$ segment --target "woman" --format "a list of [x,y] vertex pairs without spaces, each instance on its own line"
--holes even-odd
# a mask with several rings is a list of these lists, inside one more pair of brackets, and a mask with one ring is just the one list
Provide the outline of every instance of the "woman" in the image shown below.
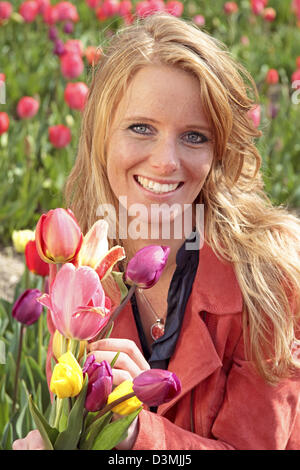
[[[118,449],[295,449],[300,447],[300,419],[298,410],[300,397],[297,325],[299,309],[300,277],[299,247],[300,231],[299,221],[283,209],[273,207],[264,193],[260,169],[261,159],[253,140],[260,135],[247,114],[255,103],[256,93],[255,84],[247,72],[233,60],[223,45],[189,23],[166,14],[156,14],[116,34],[95,71],[84,113],[77,160],[66,187],[68,206],[72,208],[84,232],[96,221],[103,203],[113,204],[117,211],[126,208],[126,229],[119,223],[113,243],[123,244],[128,258],[145,245],[169,245],[170,253],[165,270],[156,285],[146,290],[138,290],[133,301],[118,319],[110,338],[93,343],[90,347],[98,360],[112,359],[117,351],[122,351],[113,371],[116,384],[150,367],[167,367],[178,375],[182,383],[182,394],[156,410],[143,410],[131,426],[127,438],[119,445]],[[182,229],[186,207],[192,208],[192,226],[197,248],[187,250],[188,234]],[[158,203],[175,209],[155,218],[151,210]],[[204,228],[196,210],[204,206]],[[138,224],[132,206],[140,204]],[[170,224],[170,236],[164,235],[163,226]],[[154,224],[158,235],[153,239],[150,235]]]

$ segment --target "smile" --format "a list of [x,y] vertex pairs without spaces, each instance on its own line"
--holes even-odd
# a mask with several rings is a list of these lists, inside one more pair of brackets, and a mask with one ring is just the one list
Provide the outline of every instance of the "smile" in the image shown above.
[[164,183],[162,184],[156,181],[140,176],[134,176],[135,180],[144,188],[154,193],[159,194],[171,192],[176,190],[178,187],[183,185],[183,182],[173,183],[172,184]]

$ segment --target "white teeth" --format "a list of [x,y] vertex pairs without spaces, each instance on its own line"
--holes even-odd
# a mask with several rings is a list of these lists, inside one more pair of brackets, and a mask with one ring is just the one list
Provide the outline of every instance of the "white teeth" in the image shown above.
[[137,179],[140,184],[145,188],[154,192],[155,193],[162,193],[169,192],[174,190],[178,187],[180,183],[170,184],[161,184],[157,182],[148,179],[144,177],[138,176],[137,175]]

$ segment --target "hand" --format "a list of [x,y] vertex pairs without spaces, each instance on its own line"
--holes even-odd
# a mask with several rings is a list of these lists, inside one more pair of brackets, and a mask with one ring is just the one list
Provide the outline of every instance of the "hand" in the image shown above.
[[34,430],[29,432],[25,438],[21,439],[19,439],[13,442],[12,447],[13,450],[45,450],[45,448],[43,440],[39,431],[38,430]]
[[122,382],[129,379],[131,380],[144,371],[151,368],[136,345],[132,340],[114,338],[104,339],[89,344],[89,351],[94,355],[97,362],[105,360],[110,364],[118,351],[120,353],[113,369],[113,384],[118,385]]
[[[114,447],[118,450],[131,450],[136,440],[138,433],[139,426],[138,415],[131,424],[127,430],[127,437],[116,446]],[[122,417],[122,416],[114,412],[112,420],[114,421],[117,419]]]

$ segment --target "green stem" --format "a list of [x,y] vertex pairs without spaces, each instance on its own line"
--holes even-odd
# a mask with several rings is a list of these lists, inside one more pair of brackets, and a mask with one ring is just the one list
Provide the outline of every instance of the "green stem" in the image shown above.
[[16,405],[18,390],[19,376],[20,368],[21,356],[22,352],[23,338],[25,327],[26,326],[22,324],[20,330],[19,341],[18,350],[18,354],[16,364],[16,370],[15,377],[14,390],[13,399],[12,412],[14,413]]
[[56,400],[56,414],[54,424],[54,428],[59,429],[59,423],[61,415],[63,403],[63,399],[57,397]]
[[130,392],[130,393],[119,398],[108,404],[102,409],[99,412],[92,421],[92,423],[91,424],[104,415],[109,411],[110,411],[116,406],[124,401],[125,401],[135,396],[135,394],[134,392]]

